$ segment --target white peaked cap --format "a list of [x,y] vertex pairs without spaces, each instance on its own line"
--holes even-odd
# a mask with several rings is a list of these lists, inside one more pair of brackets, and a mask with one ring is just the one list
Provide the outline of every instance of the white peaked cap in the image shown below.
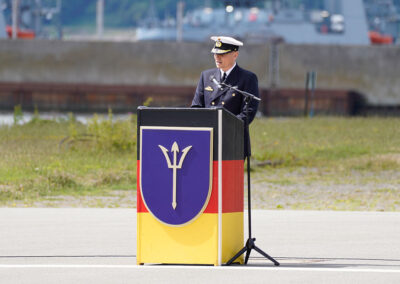
[[229,44],[237,46],[243,46],[243,44],[242,42],[237,40],[232,37],[222,36],[213,36],[212,35],[211,40],[215,41],[219,41],[226,44]]

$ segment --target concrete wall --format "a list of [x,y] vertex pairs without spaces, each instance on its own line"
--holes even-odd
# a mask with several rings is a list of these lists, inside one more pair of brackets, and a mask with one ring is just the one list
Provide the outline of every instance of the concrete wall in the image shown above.
[[370,104],[379,105],[377,104],[400,105],[400,80],[398,79],[400,75],[400,47],[392,46],[296,46],[282,45],[280,48],[280,66],[281,86],[290,87],[302,87],[304,84],[306,70],[313,70],[317,71],[317,83],[318,87],[331,89],[351,89],[356,90],[364,94]]
[[[148,42],[71,42],[36,40],[0,40],[0,82],[75,83],[126,85],[176,85],[195,86],[202,70],[215,67],[210,52],[211,44]],[[329,89],[352,89],[363,93],[370,104],[400,104],[400,80],[396,79],[400,76],[400,48],[395,46],[387,47],[293,45],[280,44],[278,48],[279,52],[279,88],[304,88],[305,75],[308,70],[317,70],[317,87]],[[258,74],[261,87],[268,87],[269,83],[268,65],[269,61],[269,47],[265,45],[248,45],[241,50],[238,62],[242,67],[249,69]]]

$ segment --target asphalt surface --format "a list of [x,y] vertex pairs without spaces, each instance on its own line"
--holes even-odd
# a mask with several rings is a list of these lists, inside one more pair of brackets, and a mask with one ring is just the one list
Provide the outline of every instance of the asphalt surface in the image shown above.
[[294,211],[277,211],[253,210],[253,237],[257,238],[256,245],[281,263],[277,268],[269,261],[253,250],[247,266],[224,266],[154,265],[136,266],[136,213],[134,209],[83,209],[1,208],[0,215],[0,283],[188,283],[217,283],[223,281],[236,283],[400,283],[400,213],[368,212]]

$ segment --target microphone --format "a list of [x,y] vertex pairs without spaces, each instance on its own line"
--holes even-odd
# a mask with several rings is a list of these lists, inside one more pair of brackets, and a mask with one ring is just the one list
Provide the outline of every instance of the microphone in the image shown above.
[[208,78],[216,85],[217,85],[220,90],[224,89],[223,88],[221,85],[216,79],[214,75],[212,75]]

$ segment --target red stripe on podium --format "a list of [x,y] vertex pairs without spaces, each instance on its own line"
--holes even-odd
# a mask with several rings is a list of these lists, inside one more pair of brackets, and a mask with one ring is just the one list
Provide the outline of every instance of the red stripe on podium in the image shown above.
[[218,162],[213,160],[212,184],[212,189],[210,198],[207,206],[204,211],[204,213],[218,213]]
[[[222,184],[223,192],[222,190],[223,200],[222,213],[239,212],[243,212],[244,206],[244,160],[229,160],[227,161],[222,161]],[[212,189],[210,199],[204,213],[218,213],[218,162],[213,160],[213,166]],[[140,159],[137,162],[137,212],[148,212],[148,211],[143,201],[140,190]]]
[[140,186],[140,160],[137,160],[137,212],[139,212],[143,213],[148,212],[148,211],[144,203],[141,195]]
[[[229,160],[225,161],[222,161],[222,196],[223,200],[222,205],[222,213],[238,212],[242,212],[244,208],[244,197],[243,193],[244,185],[244,164],[243,160]],[[213,161],[213,174],[212,191],[210,199],[208,205],[203,213],[218,213],[218,161]]]
[[223,213],[238,212],[243,212],[244,208],[244,160],[230,160],[228,161],[223,161],[222,174],[223,172],[222,184],[223,184],[222,188],[223,206],[222,211]]

